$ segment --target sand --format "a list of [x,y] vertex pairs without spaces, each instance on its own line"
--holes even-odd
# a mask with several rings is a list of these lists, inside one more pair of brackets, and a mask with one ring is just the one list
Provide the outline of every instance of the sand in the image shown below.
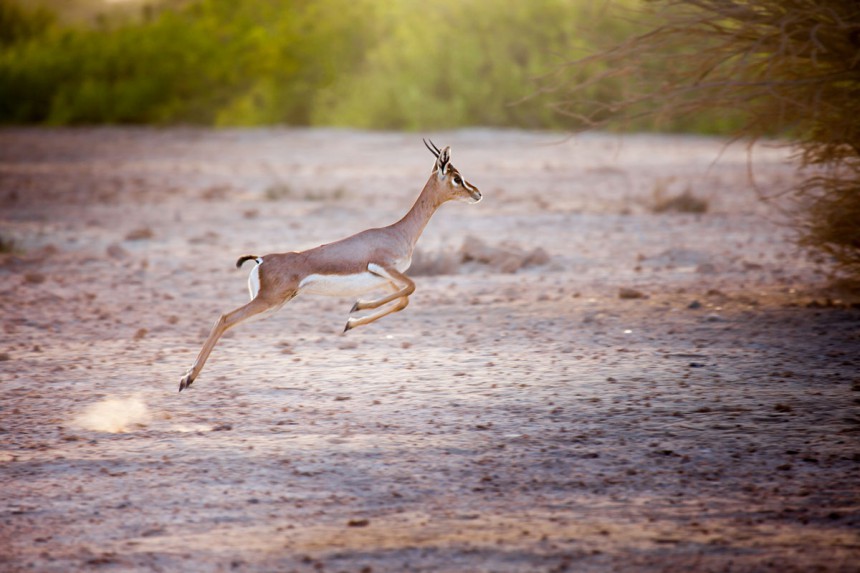
[[[453,146],[453,163],[485,196],[478,205],[447,204],[437,212],[421,240],[410,275],[418,284],[408,309],[342,335],[353,300],[300,296],[269,318],[242,325],[223,338],[192,388],[178,394],[178,383],[218,315],[247,302],[247,271],[233,268],[237,256],[304,249],[398,219],[416,198],[434,163],[417,134],[291,129],[237,130],[105,128],[97,129],[4,129],[0,136],[0,314],[0,571],[200,571],[457,572],[860,571],[860,308],[856,294],[832,289],[827,266],[798,252],[777,207],[758,198],[788,187],[795,176],[786,148],[771,142],[749,148],[708,138],[474,130],[430,134],[437,144]],[[706,213],[654,212],[655,207],[685,192],[707,204]]]

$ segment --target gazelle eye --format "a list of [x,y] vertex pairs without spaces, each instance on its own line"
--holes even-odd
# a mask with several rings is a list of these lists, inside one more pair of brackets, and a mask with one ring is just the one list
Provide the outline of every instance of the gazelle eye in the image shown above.
[[462,180],[459,176],[455,176],[453,179],[454,184],[459,186],[460,185],[462,184]]

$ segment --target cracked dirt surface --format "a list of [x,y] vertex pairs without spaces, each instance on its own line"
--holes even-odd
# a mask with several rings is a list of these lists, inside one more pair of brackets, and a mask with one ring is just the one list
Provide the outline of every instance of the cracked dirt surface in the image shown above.
[[[221,341],[194,387],[178,395],[177,384],[218,314],[245,303],[247,272],[233,269],[236,256],[306,248],[398,219],[416,197],[433,164],[418,135],[324,130],[108,129],[0,130],[0,235],[8,252],[0,255],[0,568],[4,571],[345,571],[350,572],[859,571],[860,557],[860,308],[855,294],[829,290],[822,269],[797,253],[747,178],[747,150],[700,138],[587,134],[566,140],[551,134],[480,130],[432,134],[437,144],[453,146],[453,164],[485,194],[480,205],[446,204],[429,224],[410,273],[418,285],[407,310],[341,335],[352,300],[299,297],[269,318],[241,326]],[[753,150],[758,185],[767,190],[785,186],[794,176],[784,149],[763,144]],[[709,203],[705,214],[651,212],[655,201],[687,190]]]

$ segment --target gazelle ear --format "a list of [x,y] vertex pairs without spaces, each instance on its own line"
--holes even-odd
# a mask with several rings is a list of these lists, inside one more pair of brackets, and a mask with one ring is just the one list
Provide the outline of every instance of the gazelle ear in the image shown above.
[[447,171],[450,166],[451,154],[451,150],[450,146],[445,146],[439,153],[437,160],[437,169],[440,177],[446,175]]

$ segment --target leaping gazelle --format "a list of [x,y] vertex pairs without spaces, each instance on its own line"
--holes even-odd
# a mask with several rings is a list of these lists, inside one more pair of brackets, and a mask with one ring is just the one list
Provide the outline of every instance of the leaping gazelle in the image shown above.
[[392,293],[374,300],[356,302],[350,312],[372,309],[380,309],[365,316],[348,319],[344,332],[404,309],[408,303],[408,296],[415,291],[415,283],[403,273],[409,268],[416,242],[435,211],[445,202],[456,199],[472,203],[480,201],[482,192],[465,180],[452,164],[450,147],[439,148],[424,140],[425,145],[437,158],[431,175],[413,206],[402,219],[386,227],[369,229],[338,241],[300,252],[269,254],[261,257],[250,255],[240,257],[236,263],[239,268],[247,260],[256,260],[249,277],[250,302],[219,317],[192,366],[180,380],[179,391],[189,387],[199,375],[215,344],[227,330],[252,317],[268,311],[273,312],[300,293],[334,296],[358,296],[383,287]]

